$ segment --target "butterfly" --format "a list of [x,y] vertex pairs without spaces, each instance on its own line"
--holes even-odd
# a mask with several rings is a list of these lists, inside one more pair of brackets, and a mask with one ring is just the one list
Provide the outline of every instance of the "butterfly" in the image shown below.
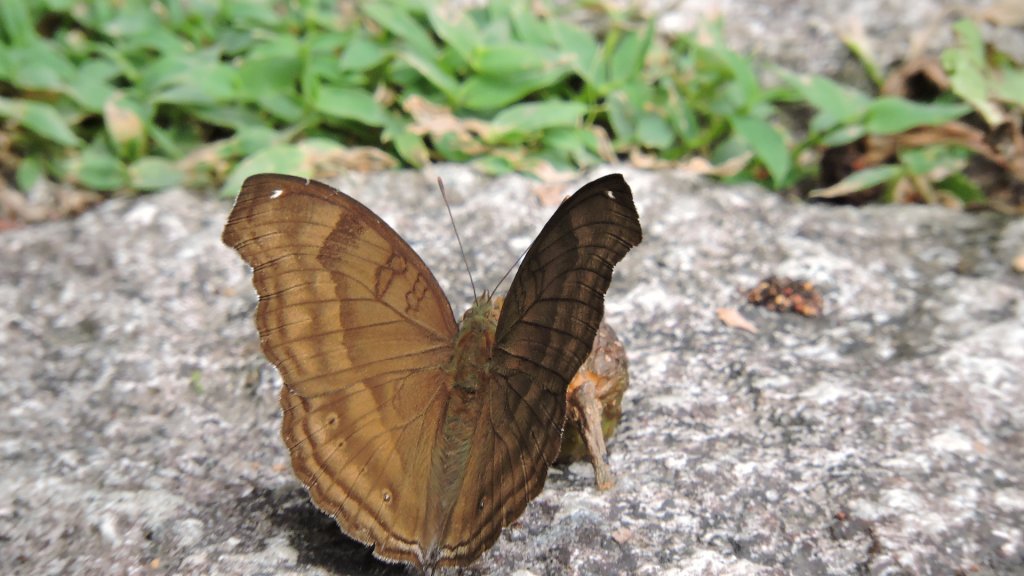
[[525,255],[498,313],[497,299],[486,293],[476,299],[457,325],[446,296],[425,263],[393,229],[360,202],[323,183],[285,175],[260,173],[245,180],[222,237],[251,267],[259,300],[255,317],[262,349],[281,374],[282,435],[295,473],[317,507],[332,517],[347,536],[372,547],[376,557],[425,569],[468,565],[482,555],[543,487],[549,466],[558,453],[566,411],[566,387],[589,353],[602,316],[613,267],[643,239],[630,188],[620,174],[607,175],[585,185],[559,206]]

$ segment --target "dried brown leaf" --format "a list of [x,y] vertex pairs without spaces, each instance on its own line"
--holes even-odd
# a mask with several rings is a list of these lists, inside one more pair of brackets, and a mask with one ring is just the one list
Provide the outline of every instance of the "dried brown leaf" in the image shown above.
[[728,327],[743,330],[755,334],[759,332],[756,326],[747,319],[735,308],[723,308],[716,309],[716,314],[719,320]]
[[1024,3],[1019,0],[1000,0],[992,3],[978,10],[976,14],[979,18],[997,26],[1018,27],[1024,26]]
[[1011,263],[1012,268],[1015,272],[1024,274],[1024,252],[1021,252],[1014,257]]
[[611,534],[612,539],[616,541],[619,544],[624,544],[633,538],[633,532],[628,528],[624,527],[620,527],[613,531]]
[[419,95],[413,95],[405,100],[402,105],[403,110],[411,116],[413,120],[408,129],[413,133],[421,136],[426,135],[436,138],[449,135],[454,135],[461,150],[467,154],[474,155],[481,154],[488,151],[488,147],[481,142],[479,138],[485,138],[491,130],[489,123],[473,118],[461,118],[453,114],[450,108],[434,103]]

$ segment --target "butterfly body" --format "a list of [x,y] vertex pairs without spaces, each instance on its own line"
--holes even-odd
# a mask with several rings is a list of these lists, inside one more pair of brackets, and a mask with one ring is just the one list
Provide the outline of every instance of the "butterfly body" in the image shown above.
[[256,317],[263,352],[282,374],[282,434],[296,474],[318,507],[333,517],[348,536],[374,547],[376,557],[424,568],[467,565],[481,555],[542,489],[549,465],[558,454],[564,420],[567,384],[589,353],[603,313],[603,296],[610,282],[612,268],[642,236],[629,188],[618,174],[589,183],[560,206],[526,254],[498,314],[495,300],[486,295],[475,302],[457,326],[446,298],[429,269],[401,237],[361,203],[324,184],[283,175],[261,174],[247,179],[227,223],[223,237],[253,268],[253,282],[260,297]]
[[465,313],[459,325],[452,362],[452,366],[454,387],[474,392],[479,388],[481,380],[486,376],[493,349],[496,320],[494,316],[492,299],[485,294],[478,299]]
[[[436,523],[431,533],[439,537],[444,531],[465,479],[473,438],[479,425],[482,406],[476,397],[481,389],[486,389],[491,383],[487,368],[492,350],[495,325],[491,317],[489,299],[483,298],[475,302],[464,315],[459,327],[451,361],[451,381],[450,394],[438,444],[440,448],[435,455],[430,478],[432,483],[428,491],[440,495],[437,506]],[[435,544],[426,551],[427,558],[437,557],[441,551]]]

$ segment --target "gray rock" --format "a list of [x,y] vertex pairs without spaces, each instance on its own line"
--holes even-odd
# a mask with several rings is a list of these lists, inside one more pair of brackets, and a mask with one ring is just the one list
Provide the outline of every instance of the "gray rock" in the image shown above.
[[[839,208],[791,203],[752,187],[727,187],[676,172],[625,171],[640,209],[646,239],[617,268],[605,315],[627,344],[633,374],[621,429],[609,446],[617,487],[598,493],[586,466],[555,467],[539,497],[466,574],[1024,574],[1024,281],[1008,264],[1024,247],[1024,221],[924,207]],[[133,200],[112,200],[77,219],[0,233],[0,390],[8,407],[0,423],[0,572],[7,574],[144,573],[155,567],[168,573],[399,574],[403,569],[378,563],[313,507],[291,472],[279,435],[278,377],[261,356],[251,316],[255,300],[246,266],[218,240],[229,205],[178,191]],[[492,288],[554,210],[540,205],[523,177],[489,180],[459,166],[440,166],[479,287]],[[472,296],[431,174],[398,172],[351,176],[335,183],[376,210],[421,252],[460,311]],[[820,286],[827,308],[820,319],[773,313],[747,305],[742,292],[770,273],[806,277]],[[726,327],[715,316],[718,307],[736,307],[761,330],[757,335]]]
[[[845,82],[870,86],[861,64],[854,58],[843,39],[852,36],[867,50],[869,58],[883,70],[906,59],[915,51],[936,55],[956,42],[952,25],[959,19],[972,19],[978,22],[984,40],[1019,61],[1024,60],[1024,29],[1019,21],[1015,26],[989,24],[983,15],[994,13],[1019,20],[1024,14],[1019,0],[997,0],[969,3],[952,0],[916,0],[912,2],[896,0],[719,0],[712,2],[685,0],[606,0],[606,4],[622,9],[640,7],[640,13],[653,21],[660,32],[668,34],[689,33],[716,18],[722,18],[725,43],[739,52],[801,72],[811,72],[840,78]],[[572,15],[589,27],[606,25],[604,15],[579,8],[569,10]],[[565,0],[559,3],[572,8],[576,3]]]

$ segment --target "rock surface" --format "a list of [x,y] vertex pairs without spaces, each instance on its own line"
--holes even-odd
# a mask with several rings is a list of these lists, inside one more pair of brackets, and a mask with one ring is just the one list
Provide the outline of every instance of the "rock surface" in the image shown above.
[[[794,204],[752,187],[727,187],[676,172],[651,173],[625,169],[645,226],[645,241],[620,264],[608,296],[607,317],[628,347],[632,378],[621,427],[609,447],[617,487],[600,494],[585,463],[553,468],[543,493],[466,574],[1024,574],[1024,280],[1009,264],[1024,248],[1024,221],[924,207],[839,208]],[[173,191],[141,199],[111,201],[77,219],[0,233],[0,389],[7,406],[0,424],[0,573],[400,574],[403,569],[378,563],[311,506],[290,468],[278,433],[277,374],[260,355],[252,318],[255,299],[245,265],[218,241],[228,204]],[[485,179],[459,166],[440,166],[479,286],[491,287],[534,236],[554,208],[541,206],[524,178]],[[472,296],[431,174],[397,172],[351,176],[334,183],[374,208],[422,253],[459,311]],[[805,277],[815,282],[825,297],[825,314],[816,320],[747,306],[742,292],[770,274]],[[727,327],[715,317],[718,307],[735,307],[759,328],[758,335]]]
[[[716,0],[712,2],[701,0],[607,0],[607,4],[623,9],[640,7],[639,12],[654,22],[660,32],[672,34],[688,32],[715,18],[722,18],[724,38],[730,47],[761,60],[803,72],[811,72],[840,78],[845,82],[869,86],[862,65],[854,59],[843,39],[850,38],[865,49],[869,58],[882,69],[907,59],[909,54],[918,51],[933,55],[955,42],[952,24],[963,17],[979,22],[984,39],[1018,60],[1024,60],[1024,7],[1020,0],[984,0],[968,3],[957,0],[917,0],[910,2],[899,0]],[[601,26],[600,16],[580,10],[576,17],[592,26]],[[572,6],[572,2],[564,0],[562,4]]]

